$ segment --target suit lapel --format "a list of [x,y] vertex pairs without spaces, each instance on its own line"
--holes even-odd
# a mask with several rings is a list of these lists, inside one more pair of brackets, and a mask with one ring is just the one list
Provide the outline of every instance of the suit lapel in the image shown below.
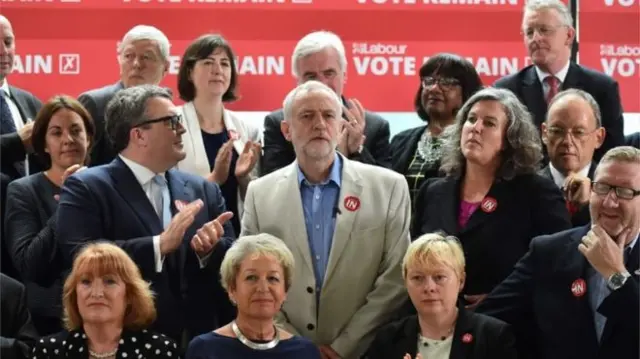
[[314,268],[311,259],[310,249],[301,197],[297,174],[297,161],[294,161],[291,165],[277,184],[274,190],[279,192],[275,198],[286,198],[290,199],[280,204],[282,211],[282,220],[292,224],[287,227],[291,230],[290,236],[285,236],[285,238],[292,238],[294,243],[310,272],[314,274]]
[[418,143],[422,135],[426,128],[426,124],[425,126],[421,126],[415,129],[409,134],[408,134],[404,149],[400,155],[397,162],[400,168],[398,172],[402,173],[406,173],[409,167],[412,158],[417,148]]
[[462,307],[459,307],[459,311],[453,336],[451,349],[449,359],[464,359],[471,358],[472,350],[476,342],[477,334],[474,330],[471,314]]
[[[509,182],[500,180],[493,183],[487,194],[477,208],[470,217],[467,223],[459,232],[464,233],[470,231],[486,222],[488,219],[499,217],[499,212],[502,210],[501,205],[509,196],[510,189],[509,186]],[[495,200],[497,207],[492,211],[483,209],[483,204],[485,200],[491,199]]]
[[177,201],[182,203],[187,204],[194,200],[194,194],[190,190],[183,178],[179,176],[177,170],[173,169],[166,172],[166,177],[170,193],[171,203],[170,205],[172,216],[175,216],[178,212],[175,204]]
[[[27,109],[29,108],[28,103],[27,105],[26,100],[23,96],[19,96],[14,89],[10,86],[9,85],[9,90],[11,97],[15,102],[20,113],[23,122],[25,125],[28,121],[29,113],[27,113]],[[30,119],[33,120],[35,119]]]
[[342,173],[342,183],[338,199],[338,207],[340,210],[340,214],[336,216],[336,221],[326,273],[324,283],[327,284],[334,272],[341,255],[345,248],[349,239],[354,224],[359,212],[358,210],[353,211],[349,210],[345,207],[345,199],[349,197],[354,197],[362,200],[362,187],[359,174],[355,171],[351,169],[349,162],[346,158],[342,157],[343,166]]
[[[572,237],[565,246],[565,252],[559,258],[564,258],[560,263],[559,267],[554,271],[564,282],[561,286],[558,299],[560,302],[558,307],[562,309],[562,318],[558,319],[565,325],[564,329],[574,333],[576,336],[580,337],[579,342],[583,343],[583,347],[586,353],[590,352],[595,353],[598,349],[598,341],[595,329],[594,315],[590,305],[590,290],[594,289],[589,287],[589,280],[587,270],[589,266],[588,262],[578,250],[578,246],[583,236],[590,230],[590,225],[586,225],[573,232]],[[581,280],[584,281],[586,291],[582,296],[574,294],[574,285],[578,284]]]
[[459,230],[458,225],[458,217],[460,198],[460,194],[461,178],[447,176],[440,184],[441,188],[437,189],[437,198],[434,199],[440,208],[440,228],[448,234],[458,234]]
[[564,81],[561,86],[561,90],[564,90],[572,88],[581,88],[579,85],[581,75],[579,66],[571,62],[568,71]]
[[538,172],[538,174],[551,180],[554,181],[554,179],[550,169],[550,165],[548,165]]
[[142,224],[150,233],[159,234],[164,230],[160,219],[143,189],[132,172],[120,158],[116,157],[108,166],[108,170],[115,184],[115,188],[122,196],[125,201],[131,208]]
[[540,127],[545,118],[547,110],[547,104],[544,98],[544,94],[542,85],[538,77],[534,66],[531,66],[527,73],[525,75],[523,81],[523,96],[525,104],[527,104],[529,110],[534,116],[533,120],[536,128],[540,129]]

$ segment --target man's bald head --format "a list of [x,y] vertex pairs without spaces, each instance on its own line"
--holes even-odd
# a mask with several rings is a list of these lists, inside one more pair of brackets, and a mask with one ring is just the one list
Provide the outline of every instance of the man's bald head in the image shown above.
[[12,71],[13,67],[15,52],[15,36],[10,21],[4,16],[0,14],[0,85],[4,82],[5,77]]

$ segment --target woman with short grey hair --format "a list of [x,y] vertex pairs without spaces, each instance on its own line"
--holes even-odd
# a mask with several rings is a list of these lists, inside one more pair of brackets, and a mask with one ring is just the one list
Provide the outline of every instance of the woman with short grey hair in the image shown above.
[[277,327],[274,318],[279,312],[292,282],[292,275],[295,263],[293,255],[283,241],[272,235],[263,233],[239,238],[227,252],[221,265],[221,281],[231,300],[237,307],[237,316],[234,321],[212,332],[203,334],[193,339],[189,345],[186,356],[191,359],[204,358],[212,359],[233,358],[261,359],[276,358],[288,359],[301,358],[320,359],[320,353],[317,347],[309,340],[289,333]]
[[541,141],[528,111],[512,92],[502,89],[486,88],[471,96],[458,113],[454,124],[448,128],[441,169],[448,176],[426,181],[416,197],[414,221],[412,225],[412,238],[418,238],[421,234],[442,230],[461,239],[467,262],[467,280],[463,293],[466,304],[473,307],[512,271],[513,266],[521,256],[525,254],[532,238],[539,235],[548,234],[571,228],[570,217],[561,193],[552,181],[537,174],[542,155]]

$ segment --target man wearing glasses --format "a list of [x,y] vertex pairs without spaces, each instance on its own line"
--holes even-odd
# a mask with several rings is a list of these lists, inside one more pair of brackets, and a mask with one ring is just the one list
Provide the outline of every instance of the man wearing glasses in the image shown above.
[[592,95],[600,107],[602,118],[602,126],[606,129],[607,135],[602,146],[596,150],[594,157],[597,162],[608,149],[624,144],[624,120],[618,85],[614,79],[602,73],[584,67],[570,61],[572,47],[576,32],[572,25],[572,17],[566,5],[561,0],[534,0],[526,2],[522,24],[522,33],[527,50],[533,64],[516,73],[500,79],[493,86],[508,89],[517,95],[533,115],[537,128],[545,121],[549,101],[560,91],[571,88],[579,88]]
[[585,226],[533,239],[529,251],[516,265],[512,274],[493,290],[478,308],[479,312],[494,316],[513,325],[518,335],[517,341],[523,357],[552,359],[577,358],[587,359],[638,358],[639,352],[640,278],[638,239],[640,232],[640,150],[629,146],[621,146],[608,151],[601,160],[595,172],[589,202],[592,222]]
[[118,91],[105,110],[106,131],[118,154],[110,164],[91,168],[74,174],[65,181],[60,195],[56,234],[66,267],[70,268],[76,251],[84,244],[97,240],[112,240],[128,253],[139,267],[144,279],[150,282],[155,293],[158,316],[153,328],[171,337],[179,342],[223,325],[219,320],[220,315],[234,311],[217,279],[222,258],[235,237],[229,221],[233,213],[227,211],[219,187],[203,178],[172,169],[185,155],[181,139],[184,129],[168,90],[152,85],[141,85]]
[[550,162],[546,167],[541,170],[540,174],[553,180],[559,188],[563,190],[567,203],[567,207],[572,216],[573,227],[582,226],[590,222],[589,210],[588,208],[592,178],[596,168],[593,159],[595,150],[601,147],[606,135],[605,130],[601,125],[601,117],[598,104],[592,96],[580,89],[569,89],[559,93],[551,100],[546,120],[542,125],[542,140],[546,147]]

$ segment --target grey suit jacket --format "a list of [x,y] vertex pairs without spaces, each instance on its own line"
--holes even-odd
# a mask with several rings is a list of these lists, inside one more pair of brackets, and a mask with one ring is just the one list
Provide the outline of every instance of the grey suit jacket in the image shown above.
[[[242,235],[268,233],[282,239],[293,252],[296,264],[293,277],[293,281],[279,319],[287,329],[310,339],[318,345],[329,345],[344,358],[359,358],[369,346],[377,329],[388,322],[405,301],[407,297],[401,274],[401,262],[410,242],[409,231],[411,211],[408,187],[403,176],[385,168],[365,164],[343,158],[343,164],[339,208],[328,266],[321,292],[319,307],[316,298],[314,273],[307,236],[297,174],[297,162],[251,182],[245,200],[245,210],[242,222]],[[345,208],[345,197],[356,196],[360,201],[360,207],[353,212]]]

